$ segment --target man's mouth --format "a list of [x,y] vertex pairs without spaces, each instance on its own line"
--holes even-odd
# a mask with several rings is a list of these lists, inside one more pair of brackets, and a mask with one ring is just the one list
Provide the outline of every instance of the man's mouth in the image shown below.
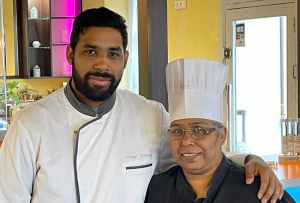
[[100,86],[106,86],[110,84],[111,80],[111,78],[103,77],[90,76],[89,78],[91,82],[95,85]]

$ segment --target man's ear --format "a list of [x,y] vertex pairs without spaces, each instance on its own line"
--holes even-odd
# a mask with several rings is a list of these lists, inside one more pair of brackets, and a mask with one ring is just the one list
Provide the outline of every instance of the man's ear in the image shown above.
[[127,68],[126,67],[129,56],[129,52],[126,50],[125,49],[124,58],[124,68],[123,69]]
[[66,51],[66,57],[69,64],[72,65],[73,60],[74,56],[74,53],[70,45],[68,45]]

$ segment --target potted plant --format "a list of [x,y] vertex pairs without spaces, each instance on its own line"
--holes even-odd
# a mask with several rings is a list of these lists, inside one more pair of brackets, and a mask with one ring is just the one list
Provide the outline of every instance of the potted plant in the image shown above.
[[[16,105],[21,104],[19,97],[13,90],[17,90],[19,87],[23,85],[24,84],[18,81],[13,81],[6,84],[6,91],[4,88],[0,88],[0,116],[1,114],[1,108],[4,113],[5,106],[6,107],[7,105],[7,115],[9,116],[11,115],[9,107],[12,106]],[[5,94],[6,92],[7,100],[7,104],[5,104]]]

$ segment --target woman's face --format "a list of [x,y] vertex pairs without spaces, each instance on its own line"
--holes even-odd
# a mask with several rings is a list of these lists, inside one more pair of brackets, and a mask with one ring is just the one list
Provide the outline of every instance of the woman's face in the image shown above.
[[[172,153],[176,161],[182,168],[184,172],[192,174],[203,174],[209,171],[216,166],[220,162],[222,155],[221,151],[221,147],[225,140],[226,136],[226,132],[225,128],[223,133],[218,133],[218,131],[214,131],[206,135],[206,138],[201,140],[196,140],[191,137],[186,131],[183,138],[178,140],[170,139],[170,144],[172,149]],[[176,120],[171,123],[171,128],[182,128],[188,130],[192,128],[199,127],[203,128],[207,130],[211,129],[215,127],[212,121],[204,119],[198,118],[191,119],[186,119]]]

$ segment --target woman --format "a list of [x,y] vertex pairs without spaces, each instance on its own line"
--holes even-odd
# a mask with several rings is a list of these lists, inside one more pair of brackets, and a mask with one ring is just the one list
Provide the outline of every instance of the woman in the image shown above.
[[[163,173],[153,177],[149,185],[145,202],[148,203],[182,203],[194,202],[199,203],[205,202],[228,203],[258,203],[262,201],[257,198],[257,193],[260,187],[260,180],[258,176],[255,180],[253,184],[247,185],[244,180],[245,178],[245,170],[228,159],[222,152],[222,146],[226,139],[227,129],[222,124],[222,93],[226,81],[228,68],[222,64],[216,62],[200,59],[182,59],[171,62],[166,68],[167,76],[167,83],[169,98],[169,104],[171,124],[168,133],[173,155],[178,165]],[[290,195],[285,192],[280,202],[295,202]]]

